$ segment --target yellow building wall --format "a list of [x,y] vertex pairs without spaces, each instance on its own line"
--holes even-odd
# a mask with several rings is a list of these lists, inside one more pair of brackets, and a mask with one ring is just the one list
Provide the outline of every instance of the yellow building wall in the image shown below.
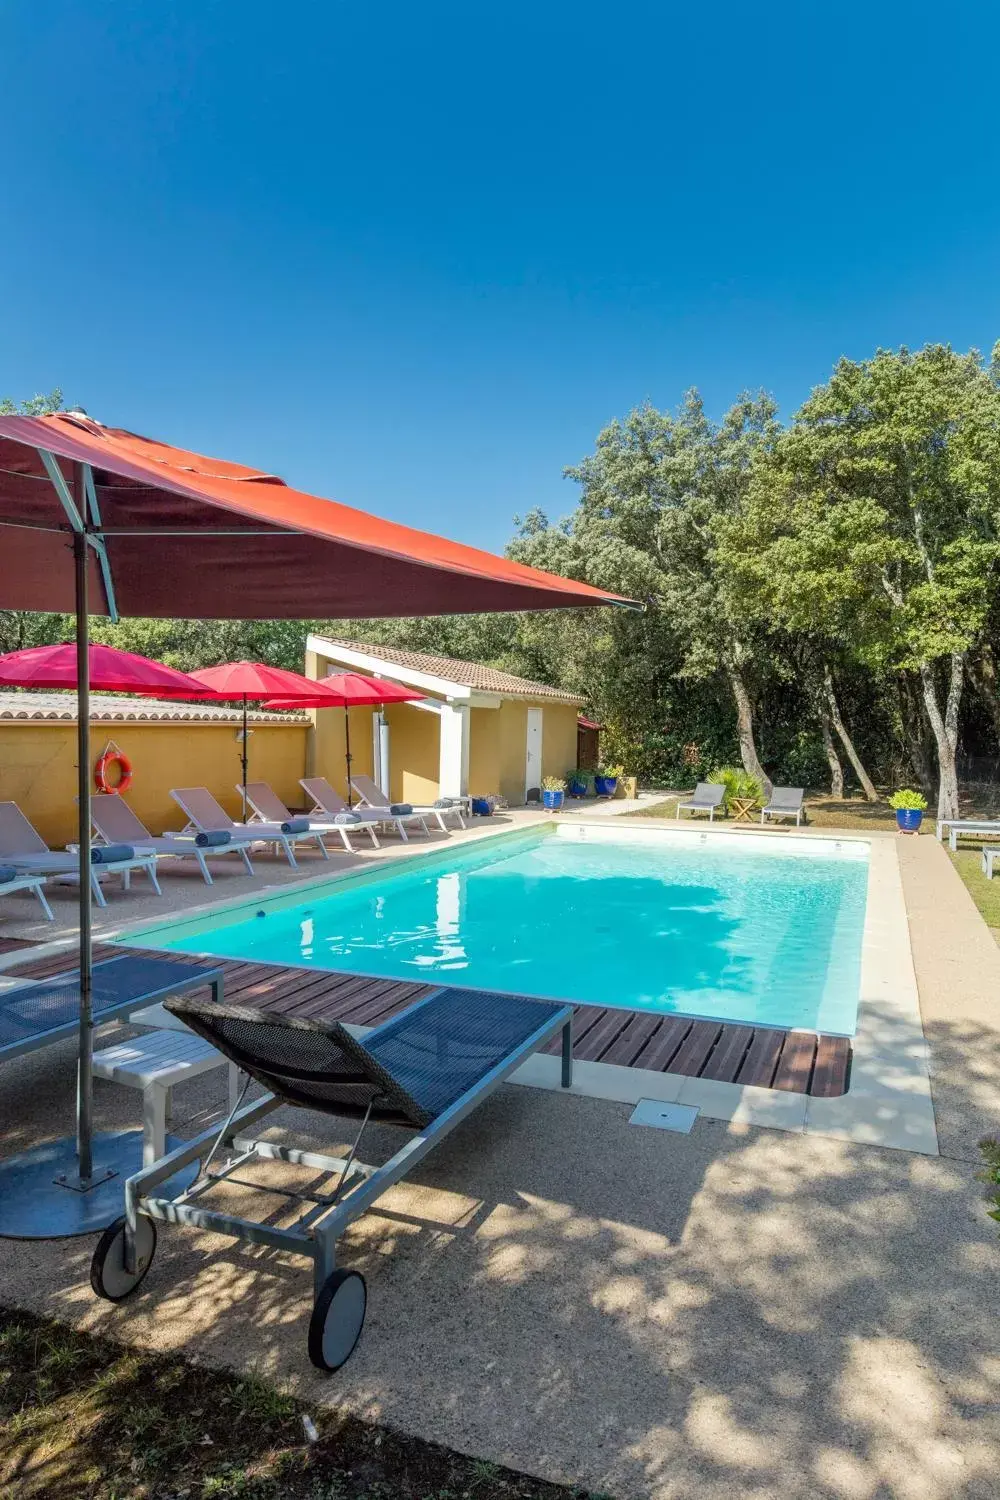
[[[91,731],[94,763],[111,738],[133,764],[134,779],[126,800],[153,834],[183,827],[184,816],[168,794],[171,787],[206,786],[234,818],[240,816],[241,802],[236,787],[242,778],[235,724],[158,722],[95,725]],[[76,805],[76,725],[68,722],[0,721],[0,801],[15,801],[47,842],[58,848],[75,839],[77,832]],[[253,726],[249,744],[249,779],[268,781],[287,806],[296,807],[305,799],[297,779],[305,773],[307,724]]]
[[430,805],[439,795],[440,745],[440,724],[437,714],[428,710],[413,708],[404,703],[386,705],[385,716],[389,731],[390,796],[393,802],[408,802],[414,805]]
[[495,710],[499,780],[499,792],[512,805],[523,804],[525,791],[527,718],[528,704],[518,701],[503,701],[499,709]]
[[555,776],[567,779],[576,768],[577,754],[577,720],[578,710],[575,705],[549,704],[544,706],[542,756],[543,776]]
[[528,709],[532,707],[542,708],[542,775],[565,777],[575,765],[577,708],[573,705],[558,704],[542,701],[533,703],[510,700],[503,702],[498,710],[480,710],[485,714],[493,713],[495,729],[498,791],[513,805],[524,803]]
[[500,710],[496,709],[472,707],[469,714],[470,730],[470,747],[468,781],[468,790],[474,797],[500,794],[500,751],[498,731]]
[[[324,776],[345,798],[347,794],[346,764],[345,717],[343,709],[336,708],[310,712],[315,725],[310,735],[310,744],[308,749],[309,775]],[[353,708],[348,711],[350,718],[350,739],[353,774],[373,775],[373,741],[372,722],[373,710],[369,708]]]

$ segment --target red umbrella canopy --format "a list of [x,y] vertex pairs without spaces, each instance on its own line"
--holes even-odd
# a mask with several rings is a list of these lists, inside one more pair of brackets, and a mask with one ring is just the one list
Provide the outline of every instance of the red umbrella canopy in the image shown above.
[[60,611],[75,608],[73,563],[65,532],[90,532],[90,612],[159,617],[220,618],[349,618],[542,609],[629,603],[614,594],[293,489],[274,475],[100,424],[79,411],[38,417],[0,415],[0,525],[5,529],[0,564],[0,608]]
[[421,700],[425,695],[421,692],[405,688],[389,681],[350,672],[330,675],[311,684],[316,691],[308,701],[284,698],[266,703],[269,710],[299,707],[346,707],[383,704],[393,702]]
[[241,661],[198,670],[190,675],[216,698],[229,700],[245,698],[257,700],[269,699],[279,695],[283,698],[296,699],[290,706],[295,707],[306,705],[322,698],[324,694],[320,684],[300,674],[263,663]]
[[[204,699],[207,695],[201,684],[193,678],[166,665],[107,645],[94,644],[89,647],[90,686],[96,690],[168,697]],[[78,685],[76,644],[60,644],[25,649],[0,656],[0,686],[75,689]]]

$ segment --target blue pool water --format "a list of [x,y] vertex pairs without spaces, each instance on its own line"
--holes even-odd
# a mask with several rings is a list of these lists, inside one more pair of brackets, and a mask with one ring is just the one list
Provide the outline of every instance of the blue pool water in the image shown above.
[[404,979],[449,982],[577,1001],[851,1034],[855,1030],[868,867],[865,844],[797,840],[795,853],[776,851],[773,840],[726,836],[618,836],[591,842],[536,832],[446,852],[394,873],[376,872],[292,902],[290,897],[164,931],[155,945],[233,958],[312,966]]

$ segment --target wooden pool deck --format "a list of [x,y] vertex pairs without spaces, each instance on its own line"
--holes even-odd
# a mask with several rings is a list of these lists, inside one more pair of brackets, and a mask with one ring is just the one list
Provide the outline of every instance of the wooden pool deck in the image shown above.
[[[847,1093],[852,1050],[849,1039],[804,1031],[752,1026],[618,1008],[581,1005],[574,1010],[574,1059],[831,1098]],[[441,986],[366,977],[346,973],[213,959],[207,960],[224,969],[227,1000],[305,1018],[335,1019],[356,1025],[375,1026]],[[5,972],[41,978],[75,967],[75,954],[66,953],[32,962],[26,953],[25,962]],[[109,945],[97,945],[95,958],[114,957],[123,950]],[[183,960],[187,955],[171,953],[173,959]],[[190,955],[193,964],[207,959]],[[558,1052],[558,1039],[548,1050]]]

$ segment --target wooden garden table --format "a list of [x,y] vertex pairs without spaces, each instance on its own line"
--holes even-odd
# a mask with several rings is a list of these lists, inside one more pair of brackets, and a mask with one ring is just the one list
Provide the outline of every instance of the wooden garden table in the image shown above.
[[754,822],[757,809],[757,797],[730,797],[729,806],[736,822]]

